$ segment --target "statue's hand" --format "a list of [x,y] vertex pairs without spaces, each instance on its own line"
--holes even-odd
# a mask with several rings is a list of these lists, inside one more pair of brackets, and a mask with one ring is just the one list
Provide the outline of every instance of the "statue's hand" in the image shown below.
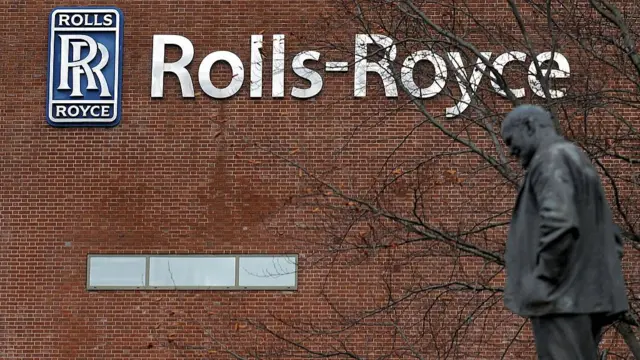
[[532,306],[537,306],[546,304],[550,301],[551,295],[554,289],[554,285],[537,276],[534,272],[524,277],[522,286],[524,294],[524,299]]

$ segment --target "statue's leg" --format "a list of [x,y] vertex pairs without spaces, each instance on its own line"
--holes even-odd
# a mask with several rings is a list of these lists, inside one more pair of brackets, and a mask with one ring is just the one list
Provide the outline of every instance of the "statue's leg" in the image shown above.
[[597,346],[593,335],[591,319],[590,315],[550,315],[541,317],[535,317],[531,319],[538,359],[543,360],[597,360]]
[[612,324],[616,320],[619,315],[618,314],[614,315],[609,315],[602,313],[596,313],[591,315],[592,329],[592,333],[594,337],[596,348],[598,348],[604,334],[606,326]]

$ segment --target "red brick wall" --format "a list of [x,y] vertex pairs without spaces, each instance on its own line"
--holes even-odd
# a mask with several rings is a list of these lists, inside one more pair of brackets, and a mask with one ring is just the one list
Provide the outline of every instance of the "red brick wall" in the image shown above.
[[[371,76],[366,99],[353,99],[353,71],[323,75],[324,88],[318,97],[308,100],[291,99],[291,85],[306,86],[290,69],[291,56],[299,51],[322,47],[322,61],[354,60],[322,46],[321,39],[342,39],[347,46],[353,46],[353,29],[335,29],[329,34],[319,24],[331,13],[326,1],[117,1],[125,16],[122,122],[115,128],[52,128],[45,122],[48,16],[54,6],[105,5],[98,1],[0,1],[0,275],[0,359],[78,359],[225,358],[223,347],[243,353],[277,348],[277,341],[233,318],[250,318],[264,321],[291,335],[291,329],[272,320],[271,314],[301,325],[307,321],[334,326],[341,319],[322,294],[347,313],[378,306],[385,301],[384,278],[391,272],[395,291],[417,280],[444,281],[453,271],[472,278],[489,271],[481,262],[464,261],[462,265],[432,255],[420,257],[390,272],[392,260],[407,257],[388,250],[373,258],[350,253],[333,264],[321,250],[322,233],[300,225],[332,224],[315,205],[298,196],[317,190],[311,179],[264,149],[288,156],[316,172],[338,168],[330,177],[346,189],[362,190],[381,168],[389,171],[456,147],[433,128],[421,128],[387,164],[383,162],[420,118],[416,112],[400,101],[383,98],[379,80]],[[136,291],[86,292],[86,255],[101,253],[175,254],[180,253],[300,253],[299,290],[294,292],[238,291]],[[451,228],[488,212],[510,206],[514,195],[508,186],[494,187],[492,174],[470,174],[475,160],[439,160],[421,175],[429,187],[429,217]],[[263,99],[249,99],[249,70],[241,91],[231,99],[215,100],[203,95],[197,81],[197,65],[213,50],[232,50],[249,67],[250,35],[261,33],[266,37]],[[150,98],[152,35],[175,34],[190,38],[196,51],[190,70],[198,97],[183,100],[176,77],[166,75],[163,100]],[[458,344],[448,358],[497,359],[520,326],[520,319],[507,314],[496,296],[496,305],[473,321],[464,344]],[[434,302],[425,297],[405,307],[399,321],[409,323],[433,303],[430,331],[419,342],[428,358],[445,358],[443,345],[470,309],[488,296],[458,298]],[[348,332],[347,347],[366,357],[389,352],[392,336],[388,326],[377,323]],[[270,75],[271,35],[286,34],[287,70],[284,99],[271,99]],[[529,338],[513,346],[510,358],[525,358],[533,354]],[[403,207],[411,200],[408,183],[394,188]],[[447,98],[437,98],[427,104],[438,114],[453,103]],[[230,71],[217,65],[213,83],[224,87]],[[507,12],[494,11],[478,2],[478,15],[499,19]],[[452,168],[465,180],[464,187],[450,182],[443,174]],[[331,343],[327,336],[309,341],[315,346]],[[478,37],[485,51],[492,51],[490,41]],[[453,129],[465,130],[453,120],[449,120]],[[168,52],[169,59],[179,55],[174,51]]]

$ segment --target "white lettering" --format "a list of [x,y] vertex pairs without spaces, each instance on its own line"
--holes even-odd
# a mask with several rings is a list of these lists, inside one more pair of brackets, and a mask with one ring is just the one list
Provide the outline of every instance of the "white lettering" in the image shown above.
[[[110,97],[108,85],[104,76],[102,70],[109,61],[109,54],[107,49],[103,44],[99,44],[89,36],[76,34],[70,35],[58,35],[61,39],[60,83],[58,87],[59,90],[72,90],[71,96],[75,97],[79,97],[83,96],[80,79],[83,75],[87,77],[87,90],[98,90],[95,77],[97,77],[101,87],[100,97]],[[99,50],[101,58],[96,66],[90,68],[89,64],[97,55]],[[89,51],[85,58],[81,59],[81,52],[83,47],[89,47]],[[69,69],[72,69],[72,83],[73,89],[69,88]],[[73,48],[72,61],[69,61],[69,47],[70,43]]]
[[58,18],[59,19],[58,26],[70,26],[69,24],[69,20],[70,16],[67,14],[60,14]]
[[90,14],[85,14],[85,26],[102,26],[103,24],[100,20],[99,16],[101,16],[98,14],[92,14],[93,16],[92,20],[90,17]]
[[311,86],[307,89],[303,89],[293,86],[291,93],[292,96],[298,98],[310,98],[315,96],[322,90],[323,84],[323,80],[319,73],[304,66],[304,62],[307,60],[313,60],[318,61],[320,57],[320,53],[315,51],[305,51],[296,55],[293,60],[292,67],[295,74],[309,81]]
[[262,72],[263,62],[261,49],[262,49],[263,35],[251,35],[251,65],[250,69],[251,73],[250,78],[250,98],[262,98]]
[[89,111],[91,107],[89,106],[84,105],[80,105],[79,107],[82,114],[82,117],[86,117],[86,116]]
[[112,19],[113,14],[106,14],[103,19],[105,27],[106,26],[111,26],[113,23],[113,17]]
[[74,14],[72,15],[64,13],[58,16],[57,21],[57,26],[70,26],[72,25],[78,27],[82,26],[85,27],[91,27],[112,26],[114,22],[113,14]]
[[90,114],[92,118],[109,118],[109,105],[55,105],[56,118],[68,118],[75,117],[88,118]]
[[[159,98],[163,97],[163,89],[164,73],[169,72],[174,73],[178,77],[181,87],[183,97],[191,98],[195,96],[191,76],[185,67],[192,61],[194,54],[194,49],[192,44],[187,38],[177,35],[154,35],[153,39],[151,93],[151,98]],[[181,48],[182,54],[181,58],[177,61],[172,63],[165,63],[165,47],[168,45],[175,45]]]
[[[540,77],[543,78],[547,76],[547,72],[550,71],[549,78],[570,78],[570,68],[567,59],[561,54],[555,51],[553,61],[551,61],[548,67],[553,68],[553,63],[557,64],[558,69],[552,69],[550,70],[542,68],[543,64],[551,59],[551,52],[546,52],[539,54],[536,58],[541,68],[541,72]],[[539,81],[534,62],[532,61],[529,70],[528,81],[531,89],[536,95],[544,98],[545,94],[543,90],[541,82]],[[549,89],[550,98],[560,98],[565,96],[566,87],[559,90]]]
[[285,52],[285,39],[284,35],[273,35],[273,48],[272,71],[272,98],[279,98],[284,97],[284,82]]
[[56,105],[56,118],[67,117],[66,112],[66,106]]
[[[237,55],[227,51],[216,51],[206,56],[200,65],[198,74],[200,86],[207,95],[217,99],[221,99],[231,97],[239,91],[243,83],[244,77],[244,69],[241,61]],[[212,66],[219,61],[225,61],[232,67],[232,77],[230,83],[226,88],[220,89],[216,88],[212,83],[210,79],[210,74]]]
[[[362,97],[366,96],[366,78],[367,72],[373,72],[377,73],[381,76],[384,86],[386,97],[397,97],[397,87],[390,68],[391,62],[395,59],[396,53],[396,48],[393,43],[393,39],[383,35],[371,34],[357,34],[355,42],[354,89],[354,97]],[[370,63],[367,61],[369,44],[376,44],[384,49],[384,55],[382,59],[377,62]]]
[[[502,76],[504,68],[508,63],[517,60],[523,62],[525,61],[527,56],[525,53],[517,51],[511,51],[500,55],[496,58],[492,65],[497,72]],[[506,91],[501,88],[501,86],[497,83],[497,79],[494,73],[490,71],[491,83],[494,90],[499,94],[505,97],[507,97]],[[525,96],[525,88],[520,88],[518,89],[510,89],[510,90],[516,98],[521,98]]]
[[71,16],[71,22],[73,26],[78,26],[78,27],[84,23],[84,17],[80,14],[75,14]]
[[[401,80],[403,84],[412,96],[419,98],[429,98],[435,96],[446,86],[447,72],[447,68],[444,59],[431,51],[422,50],[413,53],[405,59],[401,72]],[[420,88],[414,81],[413,72],[416,64],[421,61],[428,61],[434,66],[435,72],[434,80],[433,84],[426,88]]]
[[[467,67],[460,52],[447,52],[445,58],[429,50],[420,50],[412,53],[403,62],[399,79],[410,96],[423,99],[438,96],[447,85],[448,72],[454,70],[461,98],[445,110],[446,117],[452,118],[460,115],[469,108],[478,89],[493,52],[481,52],[474,64],[468,64],[473,73],[467,75]],[[355,34],[354,97],[365,97],[368,73],[374,73],[381,77],[386,97],[398,97],[396,80],[391,66],[397,55],[396,47],[391,37],[377,34]],[[194,47],[187,38],[177,35],[153,35],[151,96],[155,98],[163,96],[164,73],[171,72],[178,76],[183,97],[195,97],[192,79],[186,68],[194,58]],[[234,53],[227,51],[216,51],[205,57],[198,69],[198,80],[205,94],[217,99],[227,98],[239,93],[244,81],[244,69],[241,59]],[[304,65],[306,61],[320,61],[321,54],[316,51],[302,51],[293,57],[292,66],[294,74],[310,83],[307,88],[293,85],[290,93],[293,98],[307,99],[319,95],[324,85],[323,78],[319,72]],[[79,76],[94,72],[100,79],[102,64],[91,70],[88,64],[98,51],[107,52],[84,38],[83,41],[63,41],[63,50],[73,53],[73,60],[62,64],[64,68],[73,69],[73,87],[79,88]],[[561,54],[556,52],[552,61],[550,52],[540,53],[536,58],[542,64],[541,74],[536,74],[534,65],[529,66],[528,82],[537,96],[545,97],[540,80],[545,76],[552,78],[567,78],[571,75],[568,60]],[[272,98],[283,98],[285,93],[285,35],[277,34],[272,36]],[[251,78],[249,96],[253,98],[261,98],[263,94],[263,67],[265,55],[263,48],[263,35],[251,35],[250,50],[251,62],[250,73]],[[500,96],[507,97],[507,88],[496,78],[503,76],[505,68],[511,62],[525,62],[528,54],[518,51],[509,51],[499,55],[492,64],[494,72],[490,72],[491,86]],[[232,67],[232,78],[225,88],[216,88],[211,81],[211,70],[217,61],[224,61]],[[420,87],[414,78],[416,67],[420,61],[428,61],[435,71],[433,81],[425,87]],[[181,59],[172,63],[165,63],[165,47],[176,44],[182,52]],[[326,62],[326,72],[348,71],[348,62]],[[64,70],[60,78],[60,89],[69,88],[69,76]],[[564,97],[566,88],[548,90],[552,98]],[[508,89],[517,99],[526,96],[524,88]],[[102,18],[103,24],[110,24],[115,21],[113,14]],[[369,53],[369,45],[379,46],[377,53]],[[96,87],[95,81],[90,75],[89,86]],[[81,53],[88,53],[85,59],[80,59]],[[82,95],[74,90],[72,96]],[[70,22],[78,22],[72,16]],[[66,20],[61,16],[59,22]],[[377,60],[370,60],[373,55]],[[93,18],[97,23],[99,18]]]
[[78,116],[80,111],[79,110],[78,106],[72,105],[67,108],[67,112],[69,117],[76,117]]
[[[471,75],[467,81],[467,75],[461,55],[459,52],[447,52],[449,59],[453,65],[456,74],[456,78],[461,92],[461,98],[459,102],[452,107],[448,107],[445,111],[446,117],[454,117],[459,115],[467,109],[471,102],[471,94],[476,92],[485,70],[486,66],[482,59],[478,58],[476,62]],[[488,60],[491,56],[492,52],[481,52],[481,56]],[[471,85],[469,90],[467,84]]]

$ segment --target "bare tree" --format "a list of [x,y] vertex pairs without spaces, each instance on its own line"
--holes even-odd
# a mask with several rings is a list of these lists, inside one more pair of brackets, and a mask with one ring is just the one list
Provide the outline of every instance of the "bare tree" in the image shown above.
[[[522,102],[539,103],[554,112],[558,130],[582,147],[599,170],[628,247],[625,260],[631,311],[608,332],[603,345],[609,357],[640,358],[640,344],[636,335],[638,277],[635,261],[640,245],[639,221],[640,101],[640,56],[637,52],[640,7],[633,2],[596,0],[510,0],[504,5],[484,5],[472,0],[337,0],[332,3],[333,15],[317,23],[312,35],[299,35],[331,58],[350,58],[356,99],[331,97],[322,103],[329,117],[333,108],[348,107],[358,115],[341,121],[342,127],[317,154],[249,138],[248,146],[290,166],[299,177],[299,193],[286,205],[295,209],[301,258],[299,271],[302,281],[314,279],[313,296],[304,301],[311,309],[273,310],[266,316],[245,316],[239,308],[213,321],[199,313],[182,316],[205,333],[202,347],[242,359],[310,357],[366,358],[467,359],[521,358],[531,353],[532,342],[526,321],[506,312],[502,304],[505,232],[522,172],[510,159],[499,135],[501,119],[512,107]],[[230,334],[215,329],[234,327]],[[313,156],[324,157],[320,166]]]

